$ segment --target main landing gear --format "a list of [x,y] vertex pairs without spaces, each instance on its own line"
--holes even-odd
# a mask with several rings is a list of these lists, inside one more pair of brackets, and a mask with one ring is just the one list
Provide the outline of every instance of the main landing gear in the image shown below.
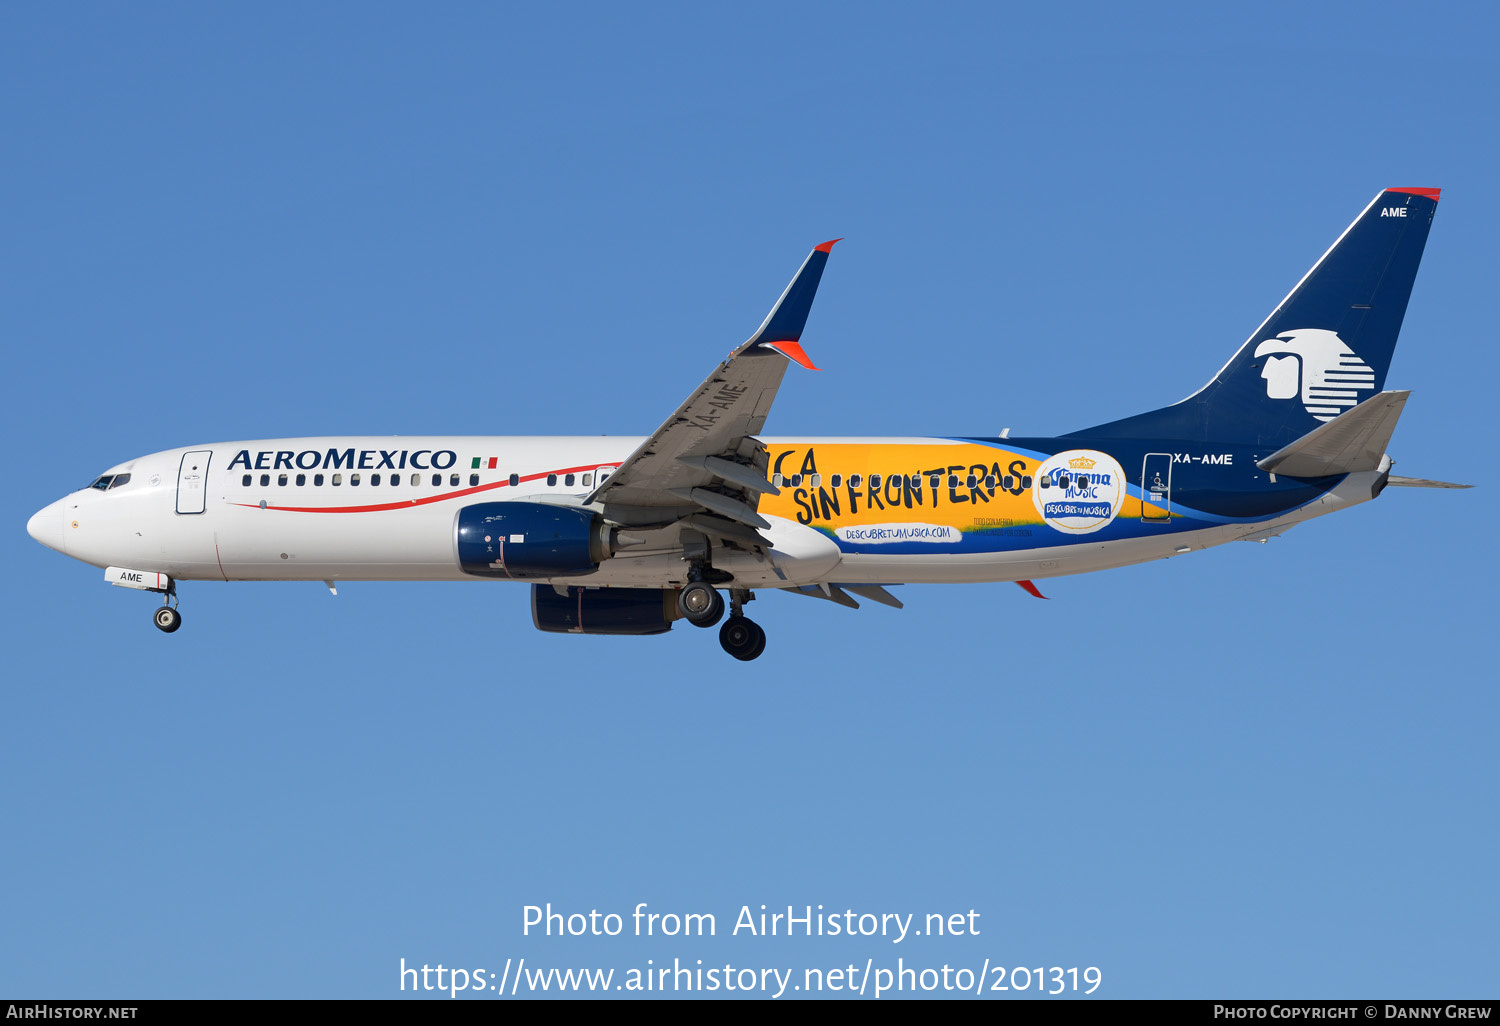
[[175,581],[170,581],[164,595],[164,603],[153,613],[153,623],[161,631],[169,634],[178,630],[182,622],[182,617],[175,603],[177,599]]
[[727,653],[742,661],[752,661],[762,654],[766,646],[766,635],[764,630],[756,623],[743,615],[743,604],[754,599],[753,593],[745,589],[731,589],[730,594],[730,616],[724,623],[719,632],[720,645]]
[[680,615],[694,626],[705,628],[715,625],[722,617],[725,607],[724,600],[717,590],[704,581],[698,580],[687,584],[678,594],[678,607]]
[[[684,532],[684,560],[689,563],[688,583],[678,593],[678,613],[696,627],[708,628],[718,623],[725,612],[725,601],[715,586],[728,584],[733,581],[733,575],[710,566],[708,540],[694,532]],[[725,651],[740,661],[752,661],[763,653],[766,645],[766,634],[760,626],[743,615],[743,605],[755,597],[749,589],[730,587],[729,592],[729,617],[720,629],[719,640]]]
[[766,644],[765,630],[749,618],[735,614],[725,621],[720,630],[719,637],[721,645],[727,653],[739,660],[748,661],[756,659],[764,651]]
[[[752,593],[745,589],[730,589],[730,615],[719,630],[719,642],[726,652],[742,661],[750,661],[762,654],[766,645],[766,634],[758,624],[743,615],[743,604],[753,598]],[[719,622],[725,610],[725,602],[718,590],[700,578],[687,584],[678,593],[678,609],[681,616],[694,626],[708,628]]]

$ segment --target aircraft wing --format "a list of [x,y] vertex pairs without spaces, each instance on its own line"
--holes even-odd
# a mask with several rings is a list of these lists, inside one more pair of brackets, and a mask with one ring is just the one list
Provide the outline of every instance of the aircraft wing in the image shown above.
[[741,538],[770,525],[756,511],[760,493],[780,494],[767,479],[767,458],[758,439],[789,360],[817,370],[798,344],[834,240],[814,248],[755,334],[733,351],[614,473],[596,486],[584,502],[604,504],[607,519],[633,525],[666,524],[696,515],[697,526],[710,526],[724,517],[740,526]]

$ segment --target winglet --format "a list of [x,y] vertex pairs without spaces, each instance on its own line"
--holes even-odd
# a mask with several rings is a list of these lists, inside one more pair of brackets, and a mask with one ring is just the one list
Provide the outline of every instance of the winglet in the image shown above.
[[798,342],[789,340],[769,341],[761,344],[778,352],[806,368],[815,371],[820,369],[813,364]]
[[817,370],[799,344],[821,277],[832,247],[839,239],[822,243],[812,251],[755,334],[741,347],[741,351],[756,345],[763,345],[810,369]]
[[1047,597],[1041,594],[1037,586],[1030,580],[1017,580],[1015,583],[1033,596],[1040,599],[1047,599]]
[[815,248],[815,252],[831,253],[832,248],[838,241],[843,241],[842,237],[825,242]]

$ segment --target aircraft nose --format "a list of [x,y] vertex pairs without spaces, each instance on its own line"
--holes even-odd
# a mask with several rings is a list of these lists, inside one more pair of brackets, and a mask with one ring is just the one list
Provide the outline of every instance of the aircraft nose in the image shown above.
[[62,514],[55,503],[34,514],[28,521],[27,530],[31,537],[46,546],[60,552],[64,551],[64,535]]

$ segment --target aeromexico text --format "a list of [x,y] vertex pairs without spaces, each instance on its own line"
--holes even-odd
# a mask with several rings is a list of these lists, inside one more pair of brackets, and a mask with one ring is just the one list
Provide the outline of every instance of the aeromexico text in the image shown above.
[[240,450],[229,464],[229,469],[242,468],[248,470],[332,470],[337,469],[360,470],[401,469],[428,470],[446,470],[454,466],[458,459],[456,452],[449,450],[365,450],[329,448],[325,450],[279,451],[262,450],[253,454],[248,450]]

